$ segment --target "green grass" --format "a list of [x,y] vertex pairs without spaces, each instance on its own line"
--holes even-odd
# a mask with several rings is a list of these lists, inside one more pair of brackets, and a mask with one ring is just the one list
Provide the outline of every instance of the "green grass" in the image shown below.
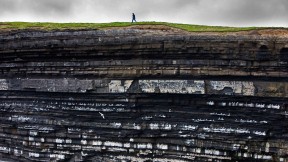
[[9,29],[7,30],[28,29],[32,29],[53,30],[58,30],[73,29],[71,30],[80,29],[103,29],[113,27],[124,27],[136,25],[163,25],[181,29],[191,32],[227,32],[244,31],[262,29],[264,28],[256,27],[234,27],[212,26],[199,25],[183,24],[172,23],[160,22],[139,22],[135,23],[127,22],[123,22],[101,23],[52,23],[48,22],[43,23],[35,22],[0,22],[0,30]]

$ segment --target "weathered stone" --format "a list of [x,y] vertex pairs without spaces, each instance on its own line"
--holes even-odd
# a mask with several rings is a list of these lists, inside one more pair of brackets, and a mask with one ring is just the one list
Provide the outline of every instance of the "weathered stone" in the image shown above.
[[0,149],[0,161],[140,161],[283,161],[287,161],[288,151],[288,117],[288,67],[288,39],[284,37],[273,37],[249,34],[208,34],[130,29],[111,29],[109,30],[81,30],[51,31],[19,30],[0,33]]

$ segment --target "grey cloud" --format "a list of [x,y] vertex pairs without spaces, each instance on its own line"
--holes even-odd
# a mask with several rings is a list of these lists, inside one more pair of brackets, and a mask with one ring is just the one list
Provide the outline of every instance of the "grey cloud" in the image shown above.
[[270,0],[217,0],[215,1],[219,3],[221,1],[220,6],[216,7],[212,10],[213,15],[215,15],[214,17],[228,23],[239,23],[237,22],[244,23],[259,23],[263,22],[264,23],[272,20],[273,19],[281,19],[285,20],[284,17],[287,13],[287,10],[283,9],[283,4],[287,3],[285,2],[287,1],[280,0],[276,1]]
[[46,21],[69,22],[73,21],[80,22],[100,22],[123,21],[130,21],[132,12],[135,12],[137,17],[138,21],[165,21],[182,23],[216,25],[237,26],[288,26],[288,20],[285,15],[288,15],[288,0],[0,0],[0,21]]
[[15,9],[15,6],[12,2],[11,4],[11,0],[0,0],[0,13],[1,15],[6,12],[8,12]]
[[[55,13],[58,14],[68,14],[72,11],[73,1],[74,0],[48,0],[50,1],[44,0],[36,0],[38,1],[32,0],[22,0],[24,1],[28,1],[28,3],[32,3],[27,5],[31,6],[32,11],[39,14],[47,14],[47,15]],[[29,8],[31,7],[26,7]]]
[[[11,15],[19,15],[23,16],[28,15],[40,16],[39,17],[43,16],[45,17],[50,15],[53,16],[60,15],[60,17],[70,14],[72,10],[72,7],[75,1],[73,0],[0,0],[0,14],[1,14],[0,18],[3,16],[7,16],[4,14]],[[13,19],[13,17],[10,18]]]

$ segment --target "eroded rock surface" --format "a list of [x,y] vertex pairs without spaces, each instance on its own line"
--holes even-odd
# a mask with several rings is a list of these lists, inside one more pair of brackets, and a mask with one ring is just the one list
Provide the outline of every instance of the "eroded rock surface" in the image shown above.
[[0,32],[0,118],[1,122],[0,135],[0,159],[8,161],[139,161],[282,161],[288,161],[288,39],[274,33],[270,35],[261,30],[258,34],[244,33],[209,34],[201,33],[194,34],[186,32],[140,28],[68,31],[47,31],[25,30]]

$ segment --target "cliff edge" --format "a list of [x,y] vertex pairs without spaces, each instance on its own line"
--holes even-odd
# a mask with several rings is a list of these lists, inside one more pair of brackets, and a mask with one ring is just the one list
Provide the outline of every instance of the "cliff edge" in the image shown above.
[[0,144],[0,159],[15,161],[152,161],[273,161],[287,161],[288,151],[288,112],[288,32],[284,29],[269,29],[233,32],[190,32],[165,26],[147,26],[115,27],[103,30],[57,30],[49,31],[36,29],[16,30],[1,30],[0,35],[0,111],[1,115]]

